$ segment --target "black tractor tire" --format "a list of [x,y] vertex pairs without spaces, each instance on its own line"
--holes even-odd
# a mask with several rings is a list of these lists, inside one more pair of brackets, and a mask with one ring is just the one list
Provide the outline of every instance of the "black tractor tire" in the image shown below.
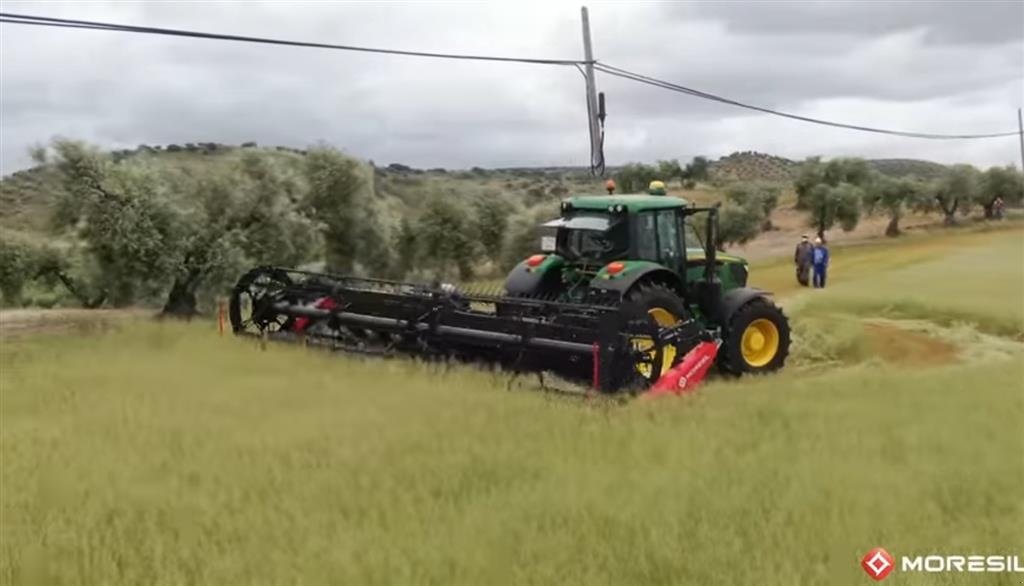
[[662,308],[673,314],[680,319],[685,319],[688,315],[688,310],[684,301],[675,291],[660,283],[647,282],[639,284],[631,289],[626,296],[626,303],[632,312],[645,313],[654,308]]
[[[791,333],[788,320],[782,310],[766,297],[758,297],[744,304],[729,317],[728,322],[723,331],[723,338],[718,361],[720,370],[726,373],[736,375],[773,372],[782,368],[788,355],[791,341]],[[761,348],[752,352],[748,345],[747,355],[744,354],[744,337],[751,334],[762,339]],[[757,356],[760,350],[764,356]]]
[[[689,311],[684,301],[679,294],[667,286],[657,282],[644,282],[634,287],[627,293],[625,302],[623,306],[624,314],[630,319],[640,319],[647,318],[652,320],[652,325],[664,326],[669,324],[656,322],[650,311],[656,309],[661,309],[669,313],[678,321],[683,321],[689,318]],[[643,383],[647,385],[652,384],[682,356],[675,356],[675,347],[669,346],[670,353],[666,353],[666,348],[656,348],[653,358],[654,365],[651,372],[646,374],[637,371],[638,377],[644,379]]]

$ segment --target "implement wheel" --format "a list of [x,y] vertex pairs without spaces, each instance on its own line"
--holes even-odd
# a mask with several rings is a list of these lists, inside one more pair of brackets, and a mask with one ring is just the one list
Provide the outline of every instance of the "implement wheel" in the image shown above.
[[[663,285],[656,283],[644,283],[633,289],[627,296],[628,313],[633,319],[645,318],[650,321],[651,329],[655,331],[659,328],[672,326],[690,317],[685,304],[675,292]],[[673,366],[677,358],[676,346],[669,344],[658,344],[652,336],[636,336],[631,339],[634,349],[642,352],[643,359],[634,364],[635,372],[648,384],[652,384]]]
[[292,284],[292,280],[284,270],[269,268],[256,268],[243,275],[233,290],[229,305],[229,317],[233,332],[237,334],[261,334],[265,332],[269,334],[290,330],[294,320],[287,316],[277,314],[272,308],[273,302],[283,299],[283,292]]
[[759,297],[745,304],[730,317],[728,325],[723,333],[724,337],[720,353],[719,365],[723,371],[738,375],[748,373],[762,373],[774,371],[782,368],[788,355],[790,343],[790,331],[788,320],[782,311],[767,298]]

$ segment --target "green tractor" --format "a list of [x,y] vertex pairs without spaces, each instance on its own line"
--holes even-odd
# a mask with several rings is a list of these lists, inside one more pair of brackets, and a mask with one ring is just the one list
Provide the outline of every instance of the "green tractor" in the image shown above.
[[[543,225],[539,252],[522,261],[509,274],[501,293],[481,292],[446,284],[423,284],[310,272],[278,267],[256,267],[241,277],[232,294],[229,311],[233,332],[277,339],[299,340],[362,353],[406,352],[433,357],[496,361],[513,370],[554,370],[569,376],[588,380],[601,392],[662,388],[671,383],[673,391],[701,378],[714,361],[726,374],[763,373],[782,368],[790,346],[790,330],[786,317],[763,290],[747,287],[748,265],[742,259],[717,253],[718,208],[695,208],[682,199],[662,195],[576,196],[563,202],[560,217]],[[690,222],[697,214],[706,214],[703,242]]]
[[[681,199],[662,195],[577,196],[561,202],[561,217],[543,225],[549,232],[541,237],[542,252],[525,259],[509,273],[504,287],[510,296],[551,298],[569,303],[619,303],[636,313],[645,313],[662,328],[695,319],[705,330],[717,330],[721,345],[717,360],[721,370],[734,374],[769,372],[783,367],[790,346],[790,330],[787,318],[763,290],[747,287],[749,269],[745,259],[717,253],[717,207],[698,208]],[[659,363],[661,372],[641,372],[651,380],[668,370],[676,362],[675,348],[667,347]],[[691,220],[698,214],[707,214],[703,242]]]

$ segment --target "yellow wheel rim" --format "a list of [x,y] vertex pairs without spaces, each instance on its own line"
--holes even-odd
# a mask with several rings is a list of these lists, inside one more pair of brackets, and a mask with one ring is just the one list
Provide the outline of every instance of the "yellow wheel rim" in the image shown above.
[[[681,320],[671,312],[663,308],[657,307],[648,309],[648,313],[660,327],[669,327],[677,323]],[[655,345],[651,337],[635,337],[631,340],[634,348],[645,352],[653,362],[656,356]],[[660,369],[657,374],[658,378],[670,369],[676,357],[676,346],[668,345],[663,348]],[[646,378],[651,379],[653,363],[638,363],[636,367],[638,372]]]
[[774,359],[778,352],[780,337],[777,326],[770,320],[762,318],[751,322],[744,331],[741,340],[741,353],[744,360],[750,367],[761,367],[766,365]]

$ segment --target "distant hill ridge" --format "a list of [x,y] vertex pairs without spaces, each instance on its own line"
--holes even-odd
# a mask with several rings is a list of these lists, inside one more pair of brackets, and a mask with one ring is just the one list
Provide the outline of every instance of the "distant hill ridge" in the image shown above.
[[[709,168],[713,178],[725,180],[761,180],[784,181],[792,180],[799,171],[801,163],[787,158],[754,151],[743,151],[730,154],[712,162]],[[896,177],[914,176],[924,179],[938,178],[946,170],[946,166],[935,162],[915,159],[893,158],[895,159],[868,159],[867,163],[875,170],[885,175]]]
[[[800,161],[756,151],[737,151],[710,162],[710,172],[714,178],[726,180],[791,180],[799,170]],[[255,142],[246,142],[236,146],[213,142],[197,142],[183,144],[153,145],[141,144],[133,149],[114,149],[110,151],[115,160],[140,155],[156,155],[172,153],[179,157],[216,155],[223,154],[239,149],[261,149],[304,155],[307,150],[284,146],[269,146],[261,147]],[[946,169],[944,165],[930,161],[904,158],[871,159],[867,161],[875,170],[890,176],[915,176],[927,179],[937,177]],[[466,170],[480,175],[492,171],[540,175],[565,173],[574,174],[590,171],[588,167],[578,166],[552,165],[531,167],[504,167],[489,169],[474,167]],[[376,165],[369,161],[379,172],[404,173],[444,173],[449,170],[441,168],[421,169],[398,163],[392,163],[385,166]],[[4,179],[35,174],[40,170],[36,167],[16,171]],[[619,166],[608,166],[608,174],[612,174]]]
[[712,162],[708,168],[712,178],[724,180],[763,180],[786,181],[794,178],[801,163],[786,158],[753,151],[733,152]]

